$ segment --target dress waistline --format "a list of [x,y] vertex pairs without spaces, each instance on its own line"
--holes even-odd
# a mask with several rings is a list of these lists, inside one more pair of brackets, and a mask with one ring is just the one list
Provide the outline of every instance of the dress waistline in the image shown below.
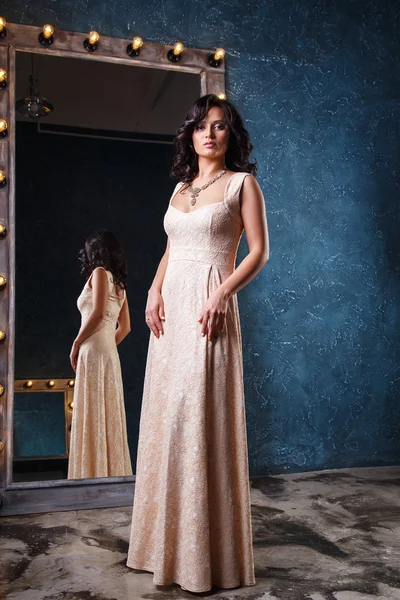
[[233,269],[235,261],[235,256],[230,252],[226,252],[208,249],[183,246],[174,246],[172,245],[169,251],[169,261],[175,261],[186,260],[208,264],[224,266]]

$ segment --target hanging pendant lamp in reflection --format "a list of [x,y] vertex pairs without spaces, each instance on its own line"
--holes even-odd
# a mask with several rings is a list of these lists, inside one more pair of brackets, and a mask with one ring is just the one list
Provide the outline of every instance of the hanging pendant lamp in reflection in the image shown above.
[[34,68],[34,59],[32,53],[31,58],[32,67],[31,74],[29,77],[29,84],[26,96],[16,101],[16,109],[18,113],[28,117],[33,120],[37,120],[50,114],[54,109],[53,105],[47,100],[41,96],[38,90],[37,79]]

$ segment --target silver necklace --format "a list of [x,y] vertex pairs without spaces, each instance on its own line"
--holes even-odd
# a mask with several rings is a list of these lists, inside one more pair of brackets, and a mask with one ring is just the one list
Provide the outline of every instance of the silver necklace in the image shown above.
[[201,187],[192,187],[192,185],[189,185],[189,191],[191,195],[190,205],[194,206],[196,204],[197,198],[201,191],[202,191],[208,187],[220,178],[228,171],[225,167],[223,170]]

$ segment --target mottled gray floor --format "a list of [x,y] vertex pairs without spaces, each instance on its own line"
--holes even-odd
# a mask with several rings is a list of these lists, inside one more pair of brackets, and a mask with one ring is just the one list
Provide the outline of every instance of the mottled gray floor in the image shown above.
[[76,511],[0,519],[1,543],[1,589],[6,600],[176,600],[199,597],[210,598],[261,600],[383,600],[400,599],[400,467],[344,470],[255,479],[252,483],[252,503],[257,586],[227,591],[214,590],[207,594],[190,594],[175,586],[163,588],[153,586],[151,574],[134,572],[126,568],[125,563],[128,543],[131,509],[125,508]]

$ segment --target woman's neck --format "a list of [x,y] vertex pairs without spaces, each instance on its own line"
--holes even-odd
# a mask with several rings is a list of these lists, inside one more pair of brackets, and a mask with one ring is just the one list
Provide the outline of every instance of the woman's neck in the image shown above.
[[219,158],[215,159],[208,159],[204,157],[198,157],[198,173],[196,178],[201,180],[204,179],[209,179],[213,177],[218,173],[225,168],[224,157]]

